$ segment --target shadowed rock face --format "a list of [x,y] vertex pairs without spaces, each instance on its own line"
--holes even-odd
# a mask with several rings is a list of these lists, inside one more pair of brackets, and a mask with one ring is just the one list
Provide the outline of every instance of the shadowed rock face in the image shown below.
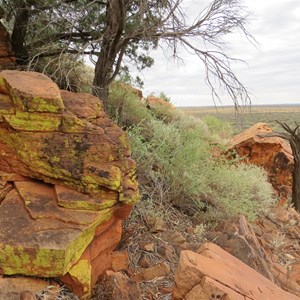
[[292,152],[288,142],[278,137],[261,137],[261,135],[271,133],[272,129],[267,124],[261,123],[257,123],[250,128],[235,136],[230,143],[230,151],[233,151],[243,158],[244,162],[254,164],[262,167],[266,170],[270,182],[282,198],[287,198],[287,195],[291,193],[293,162]]
[[0,21],[0,71],[3,67],[4,69],[9,68],[13,66],[15,61],[15,58],[12,53],[9,35],[6,29],[2,24]]
[[32,275],[42,277],[60,277],[73,287],[75,282],[77,292],[79,296],[90,294],[92,285],[103,271],[110,267],[110,254],[119,241],[121,234],[120,220],[127,216],[133,204],[139,200],[138,186],[135,176],[135,163],[130,157],[130,151],[126,134],[106,116],[98,99],[88,94],[76,94],[60,90],[49,78],[41,74],[32,72],[2,71],[0,77],[0,273]]

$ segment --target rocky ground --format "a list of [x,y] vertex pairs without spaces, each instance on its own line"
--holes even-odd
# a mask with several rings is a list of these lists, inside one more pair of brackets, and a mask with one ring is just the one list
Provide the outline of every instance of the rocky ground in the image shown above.
[[[144,204],[141,202],[124,226],[123,238],[118,248],[121,259],[115,266],[114,270],[110,272],[104,281],[97,285],[93,300],[116,299],[171,299],[172,292],[174,287],[183,285],[174,276],[178,267],[180,254],[185,250],[196,252],[202,251],[204,244],[210,242],[219,245],[228,252],[286,291],[300,297],[300,215],[291,208],[276,207],[270,213],[251,224],[242,216],[238,218],[224,222],[212,231],[206,231],[205,228],[194,227],[185,216],[170,208],[166,214],[167,218],[158,216],[146,217],[150,214],[145,209]],[[123,280],[128,284],[112,285],[115,280],[115,276],[123,276]],[[215,259],[210,266],[222,266],[222,261]],[[193,280],[193,274],[190,274],[189,282]],[[251,271],[247,270],[246,276],[251,275]],[[238,281],[245,280],[240,278],[234,278]]]

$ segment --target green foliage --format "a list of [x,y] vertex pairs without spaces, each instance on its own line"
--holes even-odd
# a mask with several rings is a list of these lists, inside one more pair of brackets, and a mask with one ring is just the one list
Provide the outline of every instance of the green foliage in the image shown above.
[[232,137],[233,131],[232,127],[228,122],[224,121],[221,120],[216,117],[209,115],[207,115],[203,117],[202,120],[207,126],[212,135],[217,135],[219,138],[224,139],[229,139]]
[[198,193],[199,185],[202,181],[198,168],[200,162],[204,164],[209,156],[209,151],[208,144],[203,141],[201,137],[204,133],[202,127],[191,128],[182,121],[178,121],[171,124],[167,125],[161,121],[152,120],[148,125],[151,133],[151,139],[146,141],[139,128],[135,127],[130,130],[130,136],[132,143],[134,157],[137,161],[141,175],[147,183],[145,187],[149,193],[155,193],[158,195],[163,195],[164,200],[172,202],[178,197],[196,197]]
[[258,214],[270,207],[274,202],[273,193],[273,189],[270,183],[267,182],[267,177],[263,169],[255,166],[240,164],[236,165],[226,161],[220,162],[216,162],[214,161],[209,169],[206,170],[206,193],[208,194],[218,201],[218,209],[221,209],[225,217],[231,217],[239,214],[243,214],[251,220],[254,220]]
[[[165,101],[156,101],[144,102],[137,94],[136,90],[127,84],[116,82],[112,85],[109,103],[109,112],[117,121],[119,125],[128,129],[132,147],[132,154],[137,163],[140,187],[144,196],[154,203],[162,205],[170,205],[174,206],[191,217],[197,224],[205,222],[211,227],[219,221],[242,213],[252,220],[263,210],[268,208],[273,202],[273,190],[263,170],[257,167],[239,164],[237,160],[229,161],[219,156],[214,158],[215,152],[220,153],[224,139],[228,139],[231,129],[229,125],[213,117],[207,117],[202,120],[191,117],[183,113],[179,113]],[[169,107],[168,116],[164,110]]]
[[128,128],[134,125],[139,125],[148,121],[152,118],[151,113],[142,101],[137,94],[137,90],[134,89],[128,84],[117,81],[110,85],[110,92],[108,106],[108,113],[120,126],[124,128]]
[[171,102],[171,98],[166,95],[162,90],[159,95],[159,98],[164,100],[165,101],[169,103]]

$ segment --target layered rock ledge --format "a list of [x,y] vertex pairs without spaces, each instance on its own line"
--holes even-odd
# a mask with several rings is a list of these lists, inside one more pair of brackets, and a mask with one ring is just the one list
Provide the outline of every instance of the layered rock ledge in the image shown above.
[[98,99],[88,94],[76,94],[59,90],[56,84],[43,74],[32,72],[9,71],[0,72],[0,273],[6,275],[20,275],[44,277],[58,277],[75,291],[82,299],[90,297],[92,287],[100,274],[111,266],[111,254],[121,238],[121,220],[127,217],[133,204],[139,200],[139,195],[135,172],[135,163],[131,158],[126,134],[106,116]]

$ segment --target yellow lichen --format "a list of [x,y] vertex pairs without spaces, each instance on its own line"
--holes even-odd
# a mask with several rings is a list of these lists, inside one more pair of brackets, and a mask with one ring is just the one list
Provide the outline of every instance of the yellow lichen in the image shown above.
[[92,286],[92,277],[91,266],[88,260],[79,260],[79,262],[70,269],[69,273],[83,288],[83,295],[81,299],[87,299],[91,296]]
[[100,203],[95,203],[84,201],[86,200],[80,201],[70,201],[58,200],[58,202],[59,206],[70,209],[83,210],[87,210],[98,211],[106,209],[113,206],[116,202],[116,200],[109,200],[103,201]]

